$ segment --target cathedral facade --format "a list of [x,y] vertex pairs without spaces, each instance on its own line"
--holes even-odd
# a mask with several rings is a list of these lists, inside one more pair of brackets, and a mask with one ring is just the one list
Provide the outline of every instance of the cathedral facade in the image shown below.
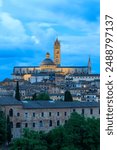
[[53,61],[50,57],[50,55],[47,51],[46,56],[46,58],[41,62],[40,66],[15,66],[13,70],[13,79],[22,79],[31,81],[30,80],[32,76],[39,76],[42,72],[46,74],[47,73],[64,74],[62,75],[72,74],[76,73],[80,75],[80,74],[84,74],[86,75],[91,74],[91,64],[90,57],[86,66],[61,66],[61,56],[60,43],[58,39],[56,39],[56,41],[54,43],[54,59]]

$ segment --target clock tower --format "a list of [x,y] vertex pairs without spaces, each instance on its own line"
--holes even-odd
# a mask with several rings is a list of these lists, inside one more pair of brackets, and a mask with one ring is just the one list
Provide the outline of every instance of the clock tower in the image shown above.
[[54,63],[58,66],[60,66],[60,42],[58,41],[58,37],[54,43]]

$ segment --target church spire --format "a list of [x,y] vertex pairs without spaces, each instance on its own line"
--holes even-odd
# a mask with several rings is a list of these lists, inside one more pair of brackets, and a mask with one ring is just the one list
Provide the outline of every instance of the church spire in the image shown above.
[[57,37],[54,43],[54,63],[58,66],[60,66],[60,43],[58,39]]
[[89,55],[88,64],[88,74],[91,74],[91,60]]

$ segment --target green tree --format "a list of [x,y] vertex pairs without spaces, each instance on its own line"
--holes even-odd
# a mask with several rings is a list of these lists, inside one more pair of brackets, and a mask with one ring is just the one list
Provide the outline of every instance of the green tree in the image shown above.
[[67,102],[72,101],[73,101],[72,95],[71,95],[70,91],[66,90],[68,91],[65,91],[64,97],[64,101],[69,101]]
[[11,123],[8,115],[7,118],[7,139],[8,145],[11,141],[12,137],[11,127]]
[[49,94],[48,93],[44,93],[36,94],[36,93],[32,96],[32,100],[50,100]]
[[35,92],[32,96],[32,100],[36,100],[37,98],[37,94]]
[[79,149],[77,150],[99,150],[100,144],[100,123],[99,119],[91,118],[86,118],[83,116],[76,113],[72,113],[71,117],[70,118],[66,124],[64,126],[66,130],[66,134],[68,135],[69,145],[73,145],[77,148]]
[[15,97],[17,100],[20,100],[20,96],[19,87],[19,82],[17,80],[16,84]]
[[7,131],[6,133],[7,129],[6,130],[7,126],[6,123],[7,125],[6,118],[4,113],[0,108],[0,145],[4,144],[6,141]]
[[47,142],[45,140],[45,134],[42,132],[38,132],[27,129],[25,129],[24,132],[23,137],[19,139],[15,139],[11,144],[10,149],[13,150],[47,150]]
[[65,128],[61,126],[52,130],[48,133],[47,132],[47,137],[48,149],[51,150],[59,150],[64,146],[66,138],[67,135],[64,134],[66,134],[64,129]]

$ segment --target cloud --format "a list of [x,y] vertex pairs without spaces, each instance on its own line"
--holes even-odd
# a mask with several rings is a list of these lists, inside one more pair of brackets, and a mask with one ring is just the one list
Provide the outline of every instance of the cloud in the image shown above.
[[[90,55],[99,57],[99,23],[100,25],[99,18],[99,7],[100,0],[73,0],[75,1],[67,0],[62,1],[58,0],[48,0],[44,1],[40,0],[22,0],[18,1],[14,0],[0,0],[0,8],[2,8],[0,11],[0,58],[2,59],[1,63],[7,66],[10,64],[9,68],[11,68],[11,73],[13,66],[18,65],[39,65],[41,61],[45,58],[45,54],[48,50],[52,55],[51,58],[53,58],[53,44],[56,37],[58,37],[61,42],[62,60],[68,61],[73,55],[72,63],[76,65],[77,59]],[[12,63],[10,62],[12,59]],[[99,63],[99,61],[96,62]]]
[[14,44],[19,44],[25,42],[28,38],[28,37],[25,32],[25,30],[21,22],[22,21],[18,21],[20,20],[14,18],[9,14],[5,12],[1,12],[3,13],[0,13],[0,30],[1,28],[0,33],[0,41],[3,43],[10,43],[16,45]]
[[2,7],[3,3],[3,2],[4,1],[0,0],[0,7]]

